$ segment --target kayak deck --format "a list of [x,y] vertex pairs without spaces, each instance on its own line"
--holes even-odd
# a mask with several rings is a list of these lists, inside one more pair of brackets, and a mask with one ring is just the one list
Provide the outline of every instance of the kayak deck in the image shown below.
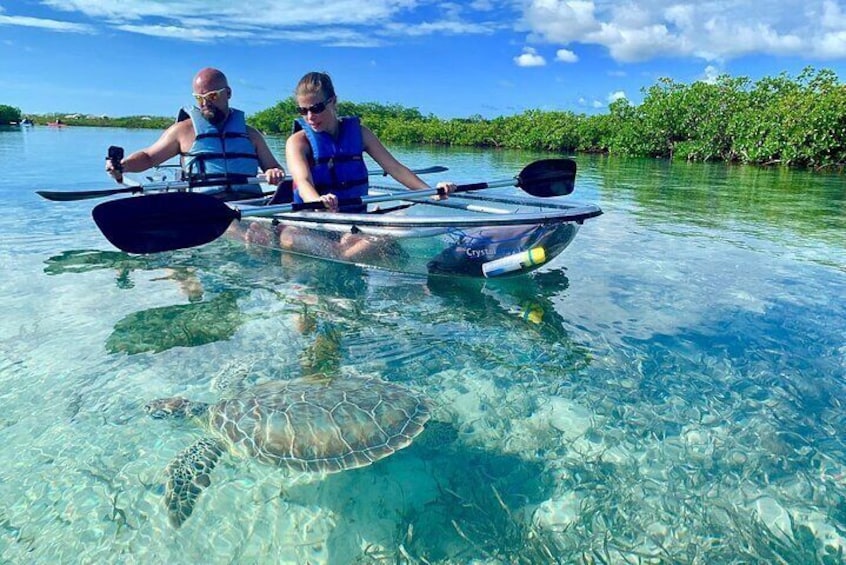
[[[403,202],[400,198],[409,195],[397,193],[398,200],[371,207],[367,213],[335,213],[319,211],[282,212],[266,217],[251,217],[233,221],[225,236],[252,246],[266,247],[328,260],[409,273],[476,277],[524,274],[550,262],[571,243],[583,222],[602,213],[598,206],[559,202],[551,199],[484,196],[485,205],[477,205],[478,198],[454,195],[444,202]],[[248,213],[265,205],[265,200],[238,203],[238,210]],[[392,194],[392,189],[376,189],[370,192]]]

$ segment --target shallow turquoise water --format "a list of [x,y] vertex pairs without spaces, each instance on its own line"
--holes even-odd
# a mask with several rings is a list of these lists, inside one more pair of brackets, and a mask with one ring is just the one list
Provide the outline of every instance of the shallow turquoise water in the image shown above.
[[[277,253],[249,253],[229,241],[151,257],[130,257],[111,248],[90,220],[91,202],[57,203],[41,200],[34,189],[91,189],[112,187],[102,168],[106,146],[141,147],[158,137],[154,131],[38,128],[0,131],[0,190],[6,209],[0,220],[0,304],[4,313],[0,341],[0,562],[156,562],[413,563],[588,562],[785,563],[840,562],[837,553],[846,541],[846,417],[842,405],[846,367],[846,191],[842,175],[580,157],[576,199],[599,204],[606,214],[587,223],[563,255],[528,278],[483,282],[423,278],[331,264]],[[178,394],[213,401],[233,378],[254,382],[314,372],[375,375],[408,385],[432,400],[437,422],[412,447],[369,467],[319,479],[293,475],[249,461],[225,458],[189,521],[178,531],[168,525],[162,501],[165,465],[203,432],[189,425],[149,420],[142,405],[153,398]],[[437,177],[469,182],[510,177],[539,154],[406,147],[396,152],[410,166],[446,165],[451,172]]]

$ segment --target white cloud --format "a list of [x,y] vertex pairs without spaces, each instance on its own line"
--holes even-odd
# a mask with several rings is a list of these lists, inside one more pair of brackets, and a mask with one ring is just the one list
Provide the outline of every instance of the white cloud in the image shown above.
[[384,30],[392,32],[391,35],[414,36],[420,36],[438,33],[457,35],[466,34],[472,34],[476,35],[493,33],[496,27],[495,24],[475,23],[456,20],[442,20],[435,22],[421,22],[412,24],[402,23],[394,23],[383,26]]
[[469,3],[469,4],[472,9],[480,11],[489,11],[494,9],[493,3],[489,0],[475,0]]
[[208,2],[196,0],[126,0],[119,2],[103,2],[99,0],[43,0],[43,4],[60,11],[83,14],[96,19],[104,18],[116,22],[136,21],[149,18],[159,18],[176,22],[189,18],[200,18],[224,27],[239,25],[259,26],[265,28],[279,26],[286,27],[333,24],[338,25],[376,23],[387,20],[400,9],[408,6],[410,2],[399,0],[342,0],[320,1],[270,0],[251,0],[248,7],[236,2]]
[[846,14],[840,7],[838,3],[829,0],[823,2],[821,19],[823,28],[841,30],[846,29]]
[[123,0],[119,2],[104,2],[100,0],[42,0],[41,4],[52,9],[58,14],[66,13],[91,19],[93,25],[109,27],[127,32],[192,41],[248,40],[261,43],[281,38],[326,45],[366,47],[385,44],[400,37],[431,35],[468,35],[489,34],[499,29],[510,28],[512,18],[502,21],[485,21],[482,16],[489,18],[495,5],[492,0],[478,0],[470,4],[459,2],[445,2],[437,5],[437,16],[431,19],[431,1],[425,0],[252,0],[248,7],[242,3],[193,0]]
[[[241,30],[224,28],[204,27],[200,23],[186,27],[155,25],[118,25],[114,28],[127,32],[156,37],[169,38],[201,43],[212,42],[222,40],[249,40],[255,43],[260,43],[268,39],[258,35],[252,30]],[[339,29],[333,29],[319,35],[319,41],[325,45],[344,47],[370,47],[381,45],[383,41],[370,35],[351,30]],[[284,30],[274,33],[273,39],[282,39],[295,42],[313,42],[317,39],[313,30]]]
[[716,82],[717,77],[723,74],[718,67],[712,65],[708,65],[704,70],[702,81],[706,83],[713,84]]
[[815,39],[813,50],[820,58],[846,58],[846,31],[840,31],[825,34]]
[[600,31],[591,35],[594,39],[606,43],[613,58],[623,62],[631,62],[644,60],[659,56],[670,54],[678,48],[675,40],[664,25],[656,25],[640,28],[626,28],[607,25],[603,25]]
[[546,61],[543,56],[537,54],[536,49],[529,47],[524,47],[522,54],[513,58],[516,64],[521,67],[533,67],[544,66],[546,65]]
[[249,37],[249,34],[242,32],[239,34],[232,31],[197,28],[186,29],[186,28],[174,26],[151,26],[129,25],[120,25],[115,28],[128,32],[157,37],[182,39],[187,41],[206,42],[226,38],[244,38]]
[[573,52],[567,49],[560,49],[556,51],[556,60],[561,62],[570,63],[574,63],[579,60],[577,55]]
[[600,24],[595,18],[593,2],[581,0],[531,0],[523,14],[524,20],[523,24],[533,33],[547,40],[564,44],[579,40],[598,29]]
[[607,98],[607,103],[612,103],[618,100],[622,99],[626,99],[627,97],[624,91],[616,91],[609,94]]
[[45,29],[60,32],[87,33],[95,33],[94,28],[87,25],[50,19],[30,17],[26,16],[10,16],[0,15],[0,26],[6,25],[28,27]]
[[584,97],[580,97],[577,102],[579,106],[586,107],[590,107],[594,109],[598,109],[605,108],[606,104],[600,101],[595,99],[590,101]]
[[715,45],[723,45],[710,59],[725,58],[758,52],[781,55],[787,55],[797,52],[802,46],[802,39],[796,35],[790,34],[780,34],[769,26],[762,23],[748,24],[741,22],[729,21],[722,17],[710,20],[704,24],[704,28],[709,34]]
[[846,56],[846,10],[836,0],[760,0],[754,3],[747,0],[726,0],[698,2],[690,0],[633,0],[623,3],[613,0],[525,0],[520,28],[528,32],[528,40],[569,48],[573,42],[604,46],[614,59],[623,62],[641,61],[659,57],[696,57],[709,61],[722,61],[751,54],[832,58]]
[[[522,40],[531,45],[547,44],[565,55],[557,55],[557,61],[575,62],[576,44],[603,46],[616,61],[629,62],[668,57],[693,57],[716,64],[747,55],[762,55],[832,58],[846,58],[846,8],[843,0],[628,0],[448,0],[251,0],[248,4],[224,1],[210,2],[203,0],[121,0],[113,3],[100,0],[41,0],[37,2],[8,2],[5,12],[0,7],[0,26],[27,26],[62,32],[95,33],[110,29],[191,41],[239,41],[268,42],[281,38],[312,43],[364,47],[393,43],[408,37],[431,35],[489,35],[505,29],[526,32]],[[537,53],[522,54],[518,64],[545,64]],[[31,11],[36,3],[42,9],[38,14]]]
[[664,17],[668,23],[680,29],[690,29],[694,28],[696,20],[696,13],[694,5],[673,4],[666,8],[664,12]]

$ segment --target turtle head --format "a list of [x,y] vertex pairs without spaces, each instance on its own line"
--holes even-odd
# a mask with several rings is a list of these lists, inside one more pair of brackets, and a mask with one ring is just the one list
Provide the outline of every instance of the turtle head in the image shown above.
[[204,403],[196,402],[180,397],[153,400],[145,405],[145,410],[149,416],[158,419],[169,418],[184,418],[194,416],[199,416],[207,411],[208,405]]

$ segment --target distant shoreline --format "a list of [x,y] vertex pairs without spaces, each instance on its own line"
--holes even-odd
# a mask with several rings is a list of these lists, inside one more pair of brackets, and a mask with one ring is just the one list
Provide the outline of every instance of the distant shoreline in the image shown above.
[[134,128],[139,129],[165,129],[173,123],[173,118],[150,116],[133,116],[117,118],[73,114],[69,115],[59,114],[47,114],[43,115],[29,115],[25,117],[31,121],[31,125],[44,126],[54,124],[58,121],[65,126]]

